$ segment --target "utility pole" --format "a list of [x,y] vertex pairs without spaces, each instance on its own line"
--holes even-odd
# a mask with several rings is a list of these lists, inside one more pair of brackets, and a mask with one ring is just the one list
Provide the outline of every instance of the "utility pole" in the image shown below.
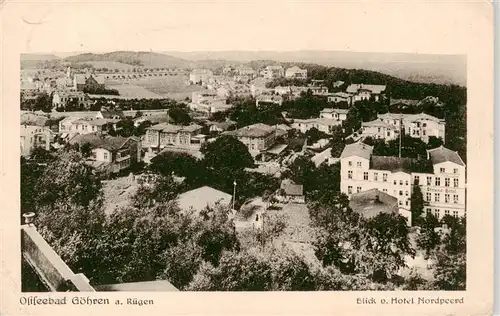
[[235,202],[236,186],[237,184],[235,180],[234,179],[233,186],[233,197],[232,208],[234,212],[235,209]]
[[402,135],[402,119],[400,116],[399,136],[399,158],[401,158],[401,151]]

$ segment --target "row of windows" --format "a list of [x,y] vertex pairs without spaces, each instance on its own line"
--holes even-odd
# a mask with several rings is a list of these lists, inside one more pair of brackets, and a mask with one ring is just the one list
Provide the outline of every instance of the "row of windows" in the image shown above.
[[[439,193],[434,193],[434,202],[440,202],[441,200],[441,194]],[[444,194],[444,202],[446,203],[450,203],[450,194]],[[453,203],[458,204],[459,202],[459,195],[455,194],[453,196]],[[430,192],[427,192],[426,195],[426,200],[427,202],[431,202],[432,198],[432,196]]]
[[[434,180],[434,186],[441,186],[441,178],[439,177],[435,177]],[[432,186],[433,184],[432,178],[431,176],[427,176],[426,178],[426,182],[428,186]],[[451,179],[447,177],[445,178],[444,179],[444,186],[446,187],[450,187],[450,183]],[[453,187],[458,187],[459,185],[459,180],[458,178],[454,178],[453,181]],[[419,176],[415,176],[414,179],[414,183],[420,183],[420,180]],[[440,168],[443,169],[445,168]]]
[[437,217],[439,217],[442,215],[440,214],[447,215],[451,215],[454,217],[459,217],[459,213],[457,210],[453,210],[451,213],[450,210],[444,210],[444,213],[441,213],[440,209],[435,209],[427,208],[426,211],[427,214],[433,214]]

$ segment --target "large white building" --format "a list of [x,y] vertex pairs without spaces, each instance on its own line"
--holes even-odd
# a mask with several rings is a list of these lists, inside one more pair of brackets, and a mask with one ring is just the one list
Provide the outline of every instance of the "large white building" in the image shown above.
[[292,66],[294,67],[287,68],[285,72],[285,77],[290,78],[306,79],[307,77],[307,69],[302,69],[296,66]]
[[378,118],[379,120],[396,127],[399,131],[400,128],[404,129],[406,135],[416,138],[420,138],[424,142],[428,143],[430,135],[439,138],[445,141],[445,128],[446,124],[444,120],[435,117],[424,113],[416,114],[403,114],[387,113],[385,114],[378,114]]
[[441,219],[444,215],[459,216],[465,216],[466,210],[466,180],[465,176],[466,168],[465,164],[457,153],[441,146],[427,151],[428,167],[426,171],[419,168],[420,172],[415,172],[416,160],[408,158],[373,156],[373,147],[362,143],[346,145],[341,155],[341,191],[350,197],[355,193],[376,189],[393,196],[397,198],[400,213],[408,218],[411,218],[411,197],[414,185],[420,186],[425,202],[424,208],[426,213],[431,212]]

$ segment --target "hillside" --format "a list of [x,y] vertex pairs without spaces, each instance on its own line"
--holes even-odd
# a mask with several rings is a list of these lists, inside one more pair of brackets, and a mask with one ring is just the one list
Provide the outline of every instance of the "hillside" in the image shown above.
[[187,68],[192,66],[193,62],[188,61],[168,55],[151,52],[140,52],[118,51],[117,52],[113,52],[101,54],[88,53],[67,57],[64,60],[68,62],[80,63],[97,62],[113,62],[135,66],[141,66],[149,68],[160,68],[164,67],[171,68]]
[[34,54],[28,53],[26,54],[21,54],[20,56],[20,60],[23,61],[43,61],[56,60],[60,59],[60,58],[52,54]]

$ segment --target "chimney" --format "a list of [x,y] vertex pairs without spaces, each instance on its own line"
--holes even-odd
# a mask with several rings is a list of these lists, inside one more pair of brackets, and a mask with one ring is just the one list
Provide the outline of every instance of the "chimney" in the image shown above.
[[26,225],[30,225],[32,222],[35,215],[35,213],[33,212],[26,212],[28,213],[23,213],[24,220],[24,224]]

